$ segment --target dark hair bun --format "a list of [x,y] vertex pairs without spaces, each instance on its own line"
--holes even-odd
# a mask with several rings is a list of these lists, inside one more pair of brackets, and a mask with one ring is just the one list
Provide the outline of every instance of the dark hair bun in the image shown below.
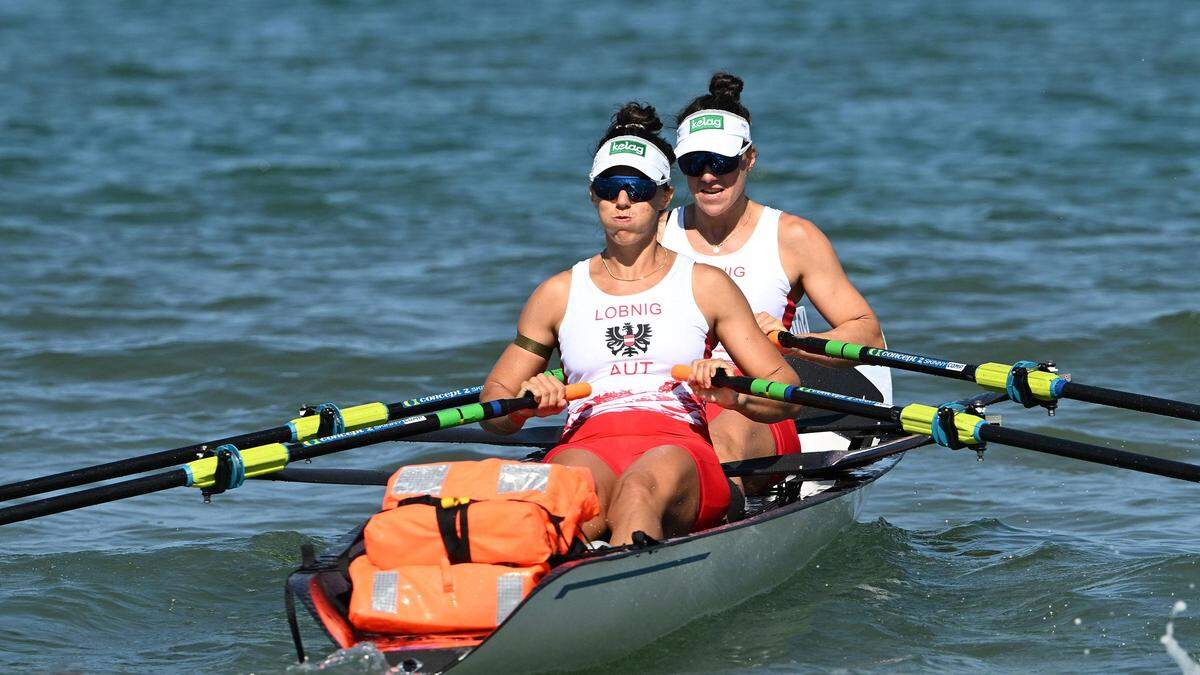
[[744,88],[744,84],[743,80],[734,75],[724,72],[717,72],[712,77],[709,84],[709,93],[715,97],[730,99],[735,102],[740,101],[740,95]]
[[682,124],[687,117],[699,111],[712,109],[723,110],[740,116],[750,122],[750,112],[740,103],[740,97],[744,87],[744,83],[742,79],[728,72],[718,71],[711,77],[709,85],[709,93],[695,98],[680,111],[676,118],[676,124]]
[[614,114],[612,120],[609,131],[613,132],[632,131],[642,131],[654,134],[663,129],[663,124],[653,106],[641,104],[637,102],[629,102]]
[[657,133],[663,128],[663,124],[653,106],[632,101],[622,106],[613,116],[610,124],[604,136],[597,145],[597,150],[608,140],[618,136],[629,135],[637,136],[654,144],[668,159],[671,164],[676,160],[672,147]]

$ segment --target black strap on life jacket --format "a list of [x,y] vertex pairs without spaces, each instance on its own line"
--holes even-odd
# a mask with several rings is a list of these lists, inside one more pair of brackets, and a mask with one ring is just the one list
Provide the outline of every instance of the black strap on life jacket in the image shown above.
[[471,563],[468,520],[467,512],[472,502],[468,499],[444,499],[426,495],[406,498],[397,504],[396,508],[408,505],[417,504],[432,506],[435,510],[435,518],[450,564]]
[[[439,498],[428,495],[421,495],[404,499],[397,503],[396,508],[412,504],[428,505],[435,508],[435,517],[450,564],[456,564],[471,562],[468,522],[468,508],[475,502],[466,498],[455,498],[451,499]],[[571,542],[567,542],[561,528],[563,517],[555,515],[544,506],[527,500],[503,500],[515,502],[531,503],[545,511],[550,522],[554,527],[558,540],[562,542],[569,548]]]

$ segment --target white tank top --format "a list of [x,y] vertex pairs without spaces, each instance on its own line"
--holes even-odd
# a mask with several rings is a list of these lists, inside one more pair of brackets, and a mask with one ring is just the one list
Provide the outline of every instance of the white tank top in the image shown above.
[[656,412],[692,425],[705,425],[703,406],[686,384],[675,381],[670,374],[672,366],[703,358],[710,327],[695,301],[693,290],[693,260],[683,255],[679,255],[664,278],[647,290],[628,296],[609,295],[600,290],[590,278],[588,259],[572,266],[570,288],[566,311],[558,332],[559,347],[568,383],[583,381],[591,383],[592,396],[569,403],[564,435],[571,433],[585,420],[593,416],[612,412],[637,411]]
[[[678,207],[670,213],[662,235],[662,246],[724,271],[745,295],[753,313],[765,312],[782,321],[785,326],[791,326],[801,293],[792,296],[792,288],[782,263],[779,247],[779,219],[782,211],[764,206],[756,224],[747,241],[735,252],[722,255],[711,255],[695,250],[687,238],[684,220],[684,207]],[[729,355],[722,345],[716,344],[711,355],[717,358],[730,359]]]

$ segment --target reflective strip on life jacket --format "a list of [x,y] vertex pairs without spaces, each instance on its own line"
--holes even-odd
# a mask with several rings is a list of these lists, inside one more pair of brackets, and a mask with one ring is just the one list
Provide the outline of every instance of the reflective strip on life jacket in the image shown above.
[[599,503],[591,473],[587,468],[506,460],[493,458],[481,461],[452,462],[401,467],[389,480],[382,508],[386,511],[394,508],[403,500],[418,496],[466,498],[473,500],[520,500],[541,505],[552,514],[561,518],[560,527],[568,541],[574,538],[580,525],[599,514]]
[[359,556],[350,565],[348,570],[353,584],[348,618],[359,631],[384,634],[416,634],[491,630],[501,624],[550,568],[545,564],[527,567],[517,567],[471,563],[452,565],[414,565],[385,569],[378,568],[365,556]]

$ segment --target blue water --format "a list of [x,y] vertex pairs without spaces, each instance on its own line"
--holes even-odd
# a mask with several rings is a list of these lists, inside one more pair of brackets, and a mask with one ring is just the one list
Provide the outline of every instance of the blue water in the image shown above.
[[[750,194],[820,224],[880,316],[893,347],[972,362],[1053,359],[1079,381],[1196,400],[1200,226],[1200,5],[1193,3],[774,3],[742,8],[711,2],[576,6],[552,3],[399,6],[384,2],[86,3],[16,0],[0,3],[0,401],[0,483],[281,423],[302,403],[391,401],[478,383],[512,333],[517,311],[536,282],[599,249],[600,235],[584,187],[593,143],[620,102],[644,98],[671,116],[721,67],[743,75],[760,155]],[[1194,485],[994,446],[980,465],[971,453],[918,450],[875,488],[861,521],[784,586],[735,610],[704,619],[617,665],[621,671],[1159,671],[1176,668],[1158,641],[1176,599],[1200,606],[1200,525]],[[10,670],[282,672],[292,660],[280,592],[302,541],[324,542],[359,523],[377,503],[376,489],[254,483],[205,507],[195,493],[174,491],[6,527],[0,533],[0,662]],[[1057,417],[1003,410],[1009,425],[1198,463],[1199,426],[1066,402]],[[320,465],[388,468],[440,452],[430,445],[397,445],[344,453]],[[971,393],[964,384],[897,373],[897,401],[939,402]],[[1200,651],[1200,621],[1184,611],[1174,630],[1183,647]]]

